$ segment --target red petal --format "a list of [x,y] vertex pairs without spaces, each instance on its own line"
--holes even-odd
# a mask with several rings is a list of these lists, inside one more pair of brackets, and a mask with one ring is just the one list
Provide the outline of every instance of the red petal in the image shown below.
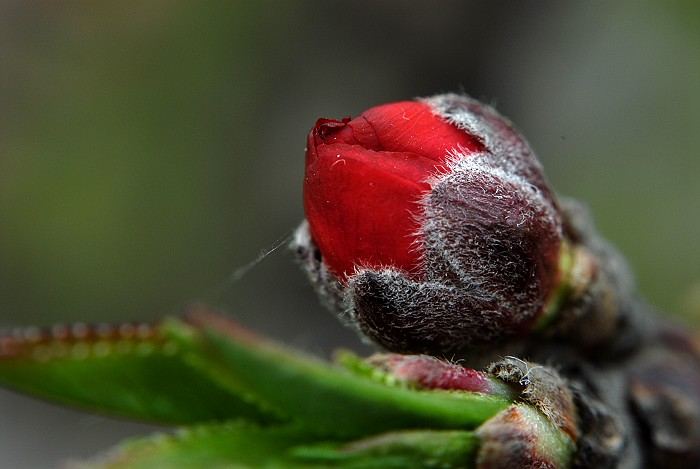
[[484,147],[479,140],[433,114],[431,108],[426,104],[421,102],[405,101],[374,107],[362,113],[360,117],[348,123],[351,127],[356,126],[356,122],[364,120],[373,128],[379,143],[384,150],[391,151],[400,151],[416,153],[431,159],[442,162],[446,161],[448,154],[457,148],[462,148],[472,152],[483,151]]
[[305,210],[312,236],[323,256],[324,261],[331,271],[343,279],[354,272],[354,265],[376,267],[391,265],[409,271],[416,271],[421,256],[414,244],[418,225],[414,219],[421,209],[417,202],[421,194],[430,187],[421,180],[434,169],[436,163],[417,155],[402,153],[374,152],[356,145],[319,146],[315,159],[307,167],[305,182],[304,198]]

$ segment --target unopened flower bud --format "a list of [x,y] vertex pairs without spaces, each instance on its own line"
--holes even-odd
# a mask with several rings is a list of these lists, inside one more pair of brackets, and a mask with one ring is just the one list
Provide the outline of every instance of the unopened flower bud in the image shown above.
[[295,245],[315,286],[331,308],[346,316],[370,338],[391,351],[436,354],[458,352],[525,335],[547,316],[547,309],[556,299],[562,257],[567,253],[561,214],[530,146],[505,118],[489,107],[462,95],[446,94],[415,101],[387,104],[370,109],[353,119],[319,119],[308,136],[303,199],[307,221],[297,231]]
[[513,404],[485,422],[475,431],[481,442],[474,466],[480,469],[495,468],[519,468],[568,467],[581,435],[577,423],[577,411],[574,394],[568,382],[553,369],[510,357],[489,365],[485,372],[463,367],[459,364],[424,355],[374,354],[366,362],[385,373],[394,380],[413,385],[419,389],[448,390],[455,392],[477,393],[504,398]]
[[312,237],[319,249],[328,268],[343,281],[354,274],[356,267],[373,268],[392,267],[420,277],[422,254],[419,240],[421,197],[430,190],[429,178],[439,170],[445,170],[452,151],[460,150],[471,154],[483,147],[478,139],[434,115],[430,106],[420,102],[401,102],[372,108],[354,119],[346,118],[341,121],[320,119],[309,134],[306,152],[306,171],[304,187],[304,207]]
[[479,371],[428,355],[408,355],[388,353],[374,354],[366,360],[368,364],[391,376],[395,380],[411,384],[421,389],[437,389],[475,392],[503,397],[509,399],[515,399],[516,395],[497,378],[490,376],[485,371]]

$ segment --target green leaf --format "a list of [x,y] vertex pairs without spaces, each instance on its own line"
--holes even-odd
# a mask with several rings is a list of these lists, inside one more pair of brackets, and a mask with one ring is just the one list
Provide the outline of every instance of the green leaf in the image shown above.
[[265,428],[243,422],[222,423],[182,429],[173,434],[163,434],[124,443],[96,462],[77,463],[69,467],[73,469],[221,469],[225,468],[248,469],[382,469],[472,468],[479,441],[473,433],[462,431],[413,431],[382,434],[358,441],[347,442],[329,441],[318,443],[303,429],[296,426],[274,426]]
[[212,361],[220,360],[223,366],[233,377],[236,384],[277,410],[279,414],[303,422],[312,429],[325,435],[359,436],[394,430],[416,428],[449,429],[472,429],[508,406],[511,401],[498,397],[460,391],[418,390],[388,385],[328,363],[258,338],[226,318],[201,310],[190,315],[187,320],[203,331],[209,351],[203,349],[201,355],[208,354]]
[[230,422],[219,424],[203,425],[179,430],[173,434],[161,434],[126,442],[95,462],[87,462],[68,466],[72,469],[183,469],[264,468],[268,469],[277,468],[322,468],[323,465],[310,465],[290,457],[288,450],[298,444],[310,444],[313,440],[297,427],[261,427],[244,422]]
[[88,327],[80,325],[42,333],[31,329],[0,339],[0,382],[24,391],[65,403],[122,416],[169,423],[191,423],[240,418],[260,423],[293,421],[322,437],[356,437],[403,429],[472,429],[508,406],[512,399],[469,392],[411,389],[350,371],[343,366],[331,364],[260,338],[229,319],[202,308],[193,308],[184,320],[168,319],[155,326]]
[[214,374],[205,369],[193,354],[191,332],[181,323],[166,321],[155,326],[126,324],[119,326],[55,326],[49,330],[30,329],[16,330],[11,334],[0,336],[0,382],[18,390],[62,403],[119,416],[162,423],[183,424],[243,417],[256,421],[265,422],[275,420],[268,412],[264,412],[250,397],[221,382]]
[[410,469],[433,468],[448,469],[452,468],[467,469],[474,467],[480,440],[474,432],[458,430],[411,430],[381,434],[350,443],[319,445],[293,448],[291,452],[294,456],[316,463],[315,468],[322,464],[334,467],[372,469]]

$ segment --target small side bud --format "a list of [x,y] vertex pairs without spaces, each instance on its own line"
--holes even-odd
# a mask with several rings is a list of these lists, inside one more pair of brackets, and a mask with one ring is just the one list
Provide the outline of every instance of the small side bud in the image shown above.
[[575,445],[563,432],[555,427],[541,414],[531,407],[524,405],[515,405],[504,411],[488,421],[477,430],[481,443],[476,463],[476,469],[497,469],[510,468],[537,469],[545,468],[552,469],[568,467]]
[[501,361],[490,365],[487,370],[488,375],[501,380],[517,390],[523,403],[514,405],[483,424],[477,431],[482,443],[476,464],[477,469],[516,468],[557,468],[568,467],[574,454],[579,436],[579,432],[576,421],[576,407],[574,403],[574,396],[567,382],[550,368],[536,365],[513,357],[509,357]]
[[421,389],[432,389],[473,392],[513,399],[518,397],[509,386],[483,371],[479,371],[435,357],[423,355],[375,354],[367,359],[368,364],[379,369],[394,379],[417,387]]

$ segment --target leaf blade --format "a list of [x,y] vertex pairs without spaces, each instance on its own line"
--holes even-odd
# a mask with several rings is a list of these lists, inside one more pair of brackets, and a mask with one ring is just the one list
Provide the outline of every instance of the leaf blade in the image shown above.
[[423,469],[439,467],[445,469],[468,469],[474,466],[479,440],[473,432],[457,431],[416,431],[382,434],[358,441],[315,441],[315,437],[298,426],[280,426],[262,427],[240,421],[192,427],[170,434],[163,434],[124,442],[104,456],[92,461],[74,463],[69,469],[197,469],[201,468],[216,469]]
[[275,407],[281,414],[305,423],[325,435],[359,436],[381,432],[410,428],[455,429],[472,429],[509,406],[512,401],[500,397],[466,392],[408,389],[390,386],[350,372],[339,366],[334,366],[313,357],[309,357],[253,335],[225,317],[201,309],[190,314],[187,320],[202,331],[207,342],[212,348],[210,353],[213,360],[221,360],[229,371],[255,396]]
[[116,416],[167,424],[181,424],[243,417],[262,422],[276,420],[247,397],[213,379],[203,369],[194,365],[188,345],[182,334],[177,341],[171,339],[172,325],[167,321],[156,325],[88,326],[83,325],[53,327],[53,331],[40,331],[35,328],[16,330],[14,334],[0,337],[0,384],[32,395],[64,404]]
[[162,434],[126,441],[96,460],[76,463],[68,466],[72,469],[190,469],[209,468],[213,469],[234,468],[239,469],[276,468],[303,469],[322,466],[310,466],[298,461],[294,461],[287,457],[287,450],[294,445],[307,443],[311,441],[307,435],[295,427],[260,427],[239,421],[183,428],[172,434]]

